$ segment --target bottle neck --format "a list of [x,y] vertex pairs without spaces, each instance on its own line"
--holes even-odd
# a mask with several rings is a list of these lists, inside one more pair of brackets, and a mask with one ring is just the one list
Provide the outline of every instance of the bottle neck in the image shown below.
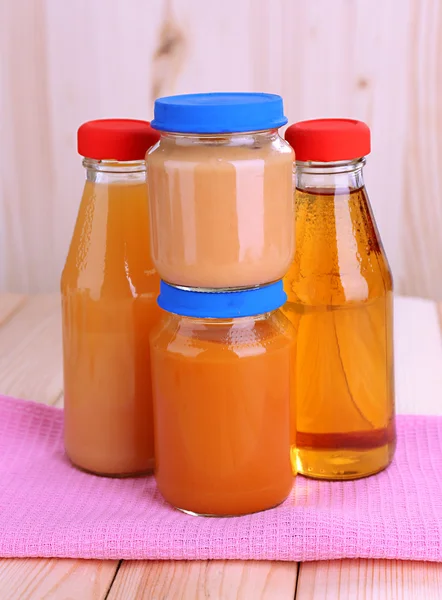
[[332,163],[326,162],[305,162],[297,161],[295,176],[297,189],[309,191],[310,190],[332,190],[336,189],[351,190],[361,189],[364,185],[363,174],[363,167],[365,164],[365,158],[360,158],[349,161],[341,161]]
[[86,170],[86,178],[88,182],[105,184],[120,183],[144,183],[146,179],[146,165],[145,160],[131,161],[96,160],[84,157],[83,164]]

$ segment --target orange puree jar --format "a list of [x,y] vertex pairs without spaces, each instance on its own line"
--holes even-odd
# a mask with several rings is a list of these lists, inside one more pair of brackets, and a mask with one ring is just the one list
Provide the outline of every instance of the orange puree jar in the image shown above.
[[117,476],[133,475],[152,471],[154,459],[151,384],[149,364],[149,333],[161,314],[156,302],[160,280],[150,258],[148,205],[146,194],[146,180],[145,151],[159,139],[147,122],[130,120],[99,120],[83,124],[78,131],[78,152],[85,157],[86,182],[73,235],[61,281],[64,361],[65,421],[65,444],[68,457],[77,467],[100,475]]
[[156,465],[156,477],[159,490],[167,501],[176,507],[191,514],[225,516],[246,514],[271,508],[281,503],[290,494],[293,478],[290,461],[294,422],[289,415],[293,411],[294,333],[290,323],[278,308],[286,299],[281,281],[271,285],[252,290],[220,293],[211,293],[178,289],[162,283],[158,304],[168,312],[151,335],[151,358],[153,385]]
[[152,231],[152,258],[161,278],[171,284],[183,287],[209,289],[246,288],[277,281],[285,275],[292,261],[294,251],[292,170],[293,150],[278,134],[278,128],[286,123],[281,96],[269,94],[247,93],[213,93],[175,96],[158,99],[155,103],[155,115],[152,126],[161,131],[161,142],[149,152],[147,159]]

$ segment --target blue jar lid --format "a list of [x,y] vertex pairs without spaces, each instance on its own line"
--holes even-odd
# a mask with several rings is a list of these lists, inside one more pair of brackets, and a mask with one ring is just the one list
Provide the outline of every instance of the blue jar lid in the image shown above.
[[259,131],[281,127],[287,123],[283,110],[283,100],[279,95],[263,93],[204,93],[172,96],[156,99],[154,107],[154,118],[151,122],[151,126],[157,130],[181,133],[208,134]]
[[282,306],[286,301],[287,297],[284,291],[282,281],[257,288],[238,291],[205,292],[181,289],[170,285],[162,281],[160,285],[160,294],[158,298],[158,305],[166,311],[179,315],[200,318],[229,318],[253,316],[272,311]]

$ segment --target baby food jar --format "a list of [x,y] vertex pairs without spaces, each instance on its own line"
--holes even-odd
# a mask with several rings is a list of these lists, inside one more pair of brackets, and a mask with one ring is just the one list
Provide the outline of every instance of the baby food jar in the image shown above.
[[277,281],[284,276],[292,260],[294,250],[292,176],[293,153],[290,147],[278,134],[278,128],[288,122],[283,113],[282,99],[277,95],[254,93],[211,93],[167,97],[156,100],[153,127],[161,131],[161,141],[148,153],[147,161],[152,233],[152,255],[155,266],[162,279],[171,284],[188,288],[219,289],[251,287]]
[[298,123],[287,129],[286,139],[292,144],[296,154],[296,219],[295,223],[296,249],[294,261],[285,279],[285,288],[289,299],[284,310],[297,331],[296,386],[297,418],[297,467],[302,474],[316,478],[335,479],[352,479],[372,474],[384,469],[392,460],[396,444],[393,353],[393,286],[391,273],[370,206],[363,179],[364,156],[370,152],[370,130],[363,122],[347,119],[323,119]]
[[293,479],[290,460],[292,437],[290,413],[293,409],[294,347],[293,327],[279,309],[286,299],[281,281],[267,286],[253,290],[219,293],[210,293],[177,289],[162,282],[158,303],[167,313],[151,336],[151,358],[153,385],[156,464],[156,477],[159,490],[167,501],[177,508],[193,514],[224,516],[251,513],[273,507],[281,503],[289,494]]
[[152,471],[154,458],[151,382],[149,364],[149,332],[161,314],[156,302],[159,289],[159,279],[150,257],[145,152],[159,137],[147,122],[115,119],[94,121],[83,124],[78,131],[78,152],[85,157],[86,181],[77,219],[61,281],[64,366],[65,442],[67,455],[77,467],[98,474],[112,476],[132,475]]

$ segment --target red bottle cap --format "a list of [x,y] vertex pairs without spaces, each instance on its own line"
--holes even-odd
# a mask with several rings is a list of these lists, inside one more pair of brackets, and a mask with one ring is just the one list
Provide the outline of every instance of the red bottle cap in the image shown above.
[[295,123],[288,128],[285,133],[285,138],[293,148],[297,161],[307,161],[330,162],[360,158],[370,153],[370,129],[364,122],[350,119],[318,119]]
[[160,139],[160,133],[152,129],[148,121],[126,119],[100,119],[86,122],[79,127],[77,136],[78,146],[78,153],[82,156],[98,160],[106,160],[129,161],[144,159],[147,150]]

